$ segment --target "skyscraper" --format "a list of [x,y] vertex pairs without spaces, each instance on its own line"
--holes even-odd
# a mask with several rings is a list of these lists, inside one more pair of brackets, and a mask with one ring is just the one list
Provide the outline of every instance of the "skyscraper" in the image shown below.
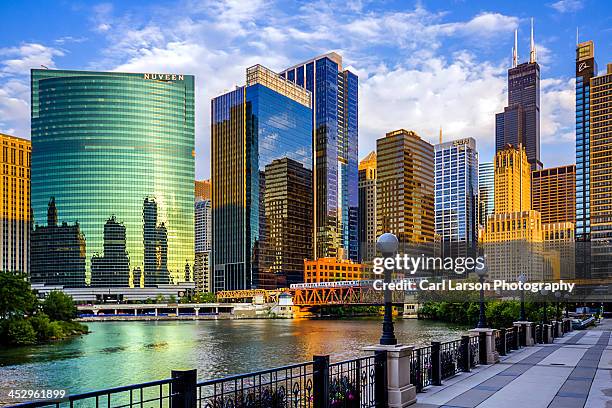
[[282,72],[282,76],[311,92],[313,99],[313,109],[312,120],[314,132],[313,136],[314,212],[314,257],[340,257],[357,260],[358,254],[358,76],[347,70],[343,70],[341,55],[331,52],[296,65]]
[[517,146],[522,144],[525,148],[529,164],[533,170],[542,169],[540,158],[540,68],[536,60],[536,53],[533,30],[533,20],[532,18],[531,35],[531,45],[529,61],[518,65],[517,34],[515,30],[515,45],[513,51],[513,65],[508,71],[508,103],[503,112],[496,114],[495,128],[496,132],[496,152],[503,150],[507,144]]
[[612,63],[609,63],[605,74],[591,78],[590,83],[590,216],[592,261],[591,272],[591,277],[606,278],[612,277],[612,247],[610,243],[612,239],[612,202],[610,198],[610,181],[612,177],[612,117],[611,113],[612,99]]
[[385,137],[377,140],[377,235],[388,232],[394,233],[401,243],[411,244],[434,243],[434,149],[433,145],[422,139],[415,132],[401,129],[387,133]]
[[552,168],[544,169],[532,172],[532,209],[541,213],[542,223],[560,223],[565,222],[574,223],[576,214],[576,165],[568,165]]
[[376,173],[376,152],[372,150],[359,164],[359,260],[361,262],[372,260],[376,253],[377,226],[376,217],[376,182],[377,178]]
[[265,215],[265,167],[276,159],[289,158],[299,163],[306,169],[312,170],[312,113],[310,92],[264,67],[257,65],[247,69],[247,84],[213,99],[211,112],[212,158],[212,177],[214,290],[257,288],[272,284],[270,269],[262,250],[266,245],[268,227]]
[[456,244],[461,243],[462,250],[466,249],[478,242],[478,212],[477,208],[478,186],[478,154],[476,150],[476,140],[472,138],[465,138],[438,144],[434,146],[435,154],[435,231],[446,249],[447,246],[453,252],[460,249]]
[[479,225],[482,227],[486,226],[487,219],[489,215],[493,214],[494,210],[494,199],[495,195],[494,186],[494,162],[481,162],[479,165],[478,181],[479,191],[478,197],[479,201]]
[[209,198],[204,200],[196,200],[195,205],[195,251],[194,274],[194,278],[196,285],[196,289],[200,292],[211,292],[211,286],[210,266],[212,245],[212,204]]
[[312,255],[312,217],[313,211],[312,204],[312,171],[296,161],[285,157],[273,161],[265,167],[265,188],[264,203],[267,240],[265,247],[266,262],[273,277],[276,287],[288,287],[292,284],[304,282],[304,260]]
[[590,164],[590,94],[590,81],[597,73],[597,67],[594,57],[594,45],[591,40],[577,45],[576,54],[576,231],[575,235],[577,241],[588,242],[590,238]]
[[[105,224],[111,215],[125,227],[127,256],[132,270],[149,272],[152,259],[163,269],[165,264],[173,279],[183,279],[185,259],[192,263],[194,254],[193,221],[194,186],[194,77],[188,75],[77,71],[36,69],[31,71],[32,113],[32,205],[35,222],[44,221],[49,197],[55,197],[61,220],[71,224],[78,221],[81,233],[86,240],[86,276],[81,285],[91,282],[91,256],[103,253]],[[157,210],[157,253],[151,253],[153,224],[143,225],[143,202],[148,198],[155,201]],[[114,267],[99,273],[108,275],[100,281],[113,280]],[[140,286],[140,276],[132,276],[133,285]]]
[[495,155],[495,202],[494,213],[488,217],[483,239],[485,253],[490,272],[490,276],[494,279],[516,280],[519,275],[524,274],[531,280],[544,279],[544,265],[542,235],[542,226],[540,213],[531,209],[531,174],[530,167],[524,147],[509,145]]
[[0,186],[1,199],[0,204],[1,219],[0,228],[0,266],[3,271],[16,271],[29,273],[31,217],[30,200],[30,174],[31,142],[27,140],[0,133],[0,139],[2,143],[2,182]]

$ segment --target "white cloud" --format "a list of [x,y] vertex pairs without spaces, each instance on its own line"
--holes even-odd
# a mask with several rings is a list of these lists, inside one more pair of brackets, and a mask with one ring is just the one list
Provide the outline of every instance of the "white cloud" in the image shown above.
[[557,11],[561,13],[565,13],[574,12],[579,10],[583,8],[583,3],[579,0],[561,0],[549,5]]
[[50,68],[56,67],[53,58],[56,56],[63,56],[64,52],[58,49],[46,46],[36,43],[25,43],[17,47],[0,49],[0,57],[7,57],[7,59],[2,59],[0,62],[1,67],[0,72],[7,74],[20,75],[29,72],[29,68],[40,68],[42,65]]
[[541,144],[555,144],[573,142],[575,139],[575,78],[565,80],[561,79],[545,79],[541,81]]
[[450,63],[439,57],[427,61],[421,66],[410,69],[402,67],[389,70],[385,67],[381,67],[371,77],[361,79],[360,96],[360,146],[361,156],[375,149],[376,139],[382,137],[388,131],[401,128],[415,131],[423,138],[433,143],[437,143],[440,125],[442,127],[445,140],[464,137],[476,137],[480,151],[492,151],[494,144],[494,114],[502,110],[505,103],[505,81],[503,70],[488,63],[478,63],[468,54],[459,54]]

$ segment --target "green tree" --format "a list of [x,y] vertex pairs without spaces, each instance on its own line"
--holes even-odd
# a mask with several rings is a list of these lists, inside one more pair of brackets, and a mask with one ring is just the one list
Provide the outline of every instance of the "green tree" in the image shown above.
[[175,303],[177,302],[176,297],[175,295],[170,295],[168,298],[168,303]]
[[51,291],[43,303],[43,311],[48,315],[51,320],[65,321],[69,321],[75,317],[77,313],[77,309],[71,296],[59,291]]
[[36,333],[29,320],[21,318],[13,318],[8,321],[6,333],[6,339],[9,344],[16,345],[31,345],[36,343],[37,338]]
[[25,315],[30,315],[34,313],[38,306],[38,300],[26,279],[25,275],[8,272],[0,272],[0,319],[7,319],[12,316],[22,317]]
[[217,299],[216,300],[216,296],[214,293],[206,292],[202,292],[204,293],[199,293],[194,296],[193,301],[197,303],[216,303]]
[[37,340],[41,342],[64,337],[64,334],[58,322],[51,322],[49,318],[46,314],[42,313],[38,313],[29,320],[33,328],[36,333]]

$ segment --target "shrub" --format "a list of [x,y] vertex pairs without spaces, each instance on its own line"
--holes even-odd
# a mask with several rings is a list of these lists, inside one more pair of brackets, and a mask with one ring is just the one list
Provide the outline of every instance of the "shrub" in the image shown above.
[[26,320],[22,318],[9,319],[6,332],[8,343],[14,345],[31,345],[36,343],[36,333],[29,320]]

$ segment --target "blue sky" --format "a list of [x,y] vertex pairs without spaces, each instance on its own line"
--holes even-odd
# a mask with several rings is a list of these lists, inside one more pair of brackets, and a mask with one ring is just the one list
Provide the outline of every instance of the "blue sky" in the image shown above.
[[529,17],[534,17],[538,59],[542,68],[541,129],[543,162],[546,167],[574,162],[574,59],[577,26],[581,41],[593,39],[600,72],[612,61],[612,3],[604,0],[498,1],[377,1],[308,2],[263,0],[179,1],[10,1],[2,0],[0,4],[2,23],[0,38],[0,131],[29,139],[29,68],[39,67],[195,74],[197,79],[196,174],[198,178],[209,177],[210,98],[245,82],[245,68],[257,63],[279,70],[313,56],[333,50],[343,55],[345,67],[357,73],[360,79],[360,158],[375,148],[375,140],[388,131],[400,128],[412,129],[431,142],[437,142],[440,125],[446,140],[471,136],[477,139],[482,161],[492,160],[494,139],[494,113],[503,110],[506,100],[506,71],[510,62],[514,28],[519,28],[519,59],[524,62],[529,56]]

